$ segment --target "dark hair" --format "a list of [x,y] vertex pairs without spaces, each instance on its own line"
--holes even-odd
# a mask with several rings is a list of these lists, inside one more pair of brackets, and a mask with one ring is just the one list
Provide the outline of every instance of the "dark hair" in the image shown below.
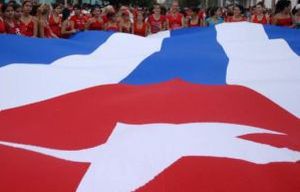
[[14,10],[18,10],[16,9],[23,7],[19,4],[15,4],[14,6]]
[[14,6],[16,4],[17,4],[15,0],[11,0],[6,4]]
[[3,14],[5,12],[8,7],[12,7],[13,9],[13,6],[9,4],[5,3],[6,4],[3,4],[1,8]]
[[64,21],[69,18],[69,17],[71,13],[71,12],[68,8],[64,8],[62,12],[62,21]]
[[290,6],[291,2],[292,1],[286,0],[280,0],[276,3],[275,8],[275,14],[282,12],[286,7]]
[[64,7],[63,6],[61,3],[54,3],[53,5],[52,3],[52,8],[55,9],[60,6]]
[[211,17],[215,15],[217,11],[220,7],[216,6],[217,7],[213,7],[209,8],[208,13],[209,17]]
[[116,14],[112,12],[108,12],[106,16],[108,20],[111,20],[114,16],[115,18]]
[[75,9],[82,9],[82,6],[80,4],[76,4],[72,7]]
[[259,5],[264,8],[265,8],[265,6],[263,2],[261,1],[257,3],[256,6]]
[[26,3],[31,3],[32,6],[32,1],[30,0],[26,0],[22,3],[22,6],[23,8]]
[[199,8],[195,7],[193,7],[192,10],[192,12],[197,13],[199,12]]
[[98,5],[94,5],[93,7],[92,5],[91,12],[92,16],[94,11],[94,10],[98,8],[98,10],[99,8],[101,13],[101,7]]
[[242,15],[243,14],[245,13],[245,10],[243,6],[237,4],[233,7],[238,7],[240,10]]

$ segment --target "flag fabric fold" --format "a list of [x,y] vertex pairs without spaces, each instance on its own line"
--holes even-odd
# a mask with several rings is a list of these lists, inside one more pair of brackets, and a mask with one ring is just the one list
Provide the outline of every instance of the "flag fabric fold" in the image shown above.
[[0,178],[1,182],[0,191],[147,191],[300,191],[300,34],[299,30],[241,22],[242,23],[227,23],[205,28],[193,28],[162,32],[145,38],[123,33],[99,32],[82,32],[68,40],[56,39],[36,39],[6,35],[0,35]]

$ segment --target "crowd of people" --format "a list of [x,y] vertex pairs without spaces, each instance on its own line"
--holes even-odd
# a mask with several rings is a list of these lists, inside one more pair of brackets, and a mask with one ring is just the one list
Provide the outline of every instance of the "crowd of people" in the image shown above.
[[230,5],[226,7],[211,7],[206,9],[190,8],[185,8],[181,9],[178,2],[174,1],[169,10],[158,4],[154,4],[152,9],[126,6],[121,6],[117,8],[110,5],[103,7],[85,4],[82,6],[77,4],[65,6],[59,3],[51,5],[47,4],[35,4],[30,0],[26,0],[20,5],[13,0],[8,3],[1,5],[0,18],[0,33],[22,35],[30,37],[53,38],[67,38],[80,31],[89,30],[98,30],[115,31],[145,36],[165,30],[173,30],[185,27],[202,27],[214,25],[226,22],[232,22],[247,21],[255,23],[268,24],[293,28],[300,28],[300,3],[292,9],[290,0],[279,0],[276,5],[274,11],[266,9],[262,1],[250,8],[246,9],[240,5]]

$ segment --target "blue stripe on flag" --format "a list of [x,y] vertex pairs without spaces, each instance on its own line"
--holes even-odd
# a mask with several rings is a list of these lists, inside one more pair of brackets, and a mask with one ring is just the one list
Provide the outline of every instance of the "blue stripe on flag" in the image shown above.
[[[89,31],[87,32],[79,33],[68,40],[62,39],[48,39],[30,38],[13,35],[0,35],[0,41],[2,45],[0,48],[1,59],[0,60],[0,67],[10,64],[16,63],[45,64],[49,64],[58,59],[65,56],[76,54],[87,54],[91,53],[107,40],[114,32],[101,32]],[[15,46],[17,42],[18,46]]]
[[280,38],[285,40],[289,45],[294,52],[299,56],[300,56],[300,30],[297,30],[285,27],[281,27],[269,25],[265,25],[264,28],[266,33],[270,39],[276,39]]
[[127,77],[121,83],[136,84],[143,84],[156,83],[176,78],[180,78],[193,83],[216,84],[225,84],[227,64],[228,64],[228,58],[220,44],[217,42],[216,35],[216,29],[213,27],[209,27],[205,28],[190,28],[172,31],[171,37],[164,40],[161,51],[154,54],[147,58]]

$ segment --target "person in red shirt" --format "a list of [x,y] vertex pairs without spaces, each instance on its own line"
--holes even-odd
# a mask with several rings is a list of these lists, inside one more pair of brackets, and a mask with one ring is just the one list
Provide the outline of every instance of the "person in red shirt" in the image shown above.
[[[4,20],[1,16],[2,16],[1,11],[0,14],[0,34],[3,33],[5,33],[6,32]],[[3,4],[1,8],[2,10],[3,6]]]
[[5,33],[6,32],[4,20],[2,17],[2,12],[5,12],[1,10],[5,9],[4,8],[4,4],[3,6],[0,2],[0,33]]
[[74,28],[78,31],[83,31],[85,28],[85,24],[87,20],[86,19],[83,15],[82,13],[81,6],[78,4],[74,6],[74,14],[71,18],[70,20],[74,22]]
[[186,22],[188,27],[197,27],[202,26],[201,19],[200,19],[198,14],[199,10],[196,8],[192,8],[194,9],[190,9],[191,13],[190,15],[186,17]]
[[185,26],[184,17],[180,12],[179,14],[179,3],[177,1],[173,1],[170,12],[166,17],[167,21],[167,26],[169,30],[172,30],[181,28]]
[[113,12],[108,12],[107,15],[107,23],[105,25],[105,30],[108,31],[112,31],[117,32],[121,29],[120,28],[117,21],[116,16],[117,15]]
[[245,21],[247,20],[245,16],[244,15],[245,10],[244,10],[243,6],[239,5],[235,5],[233,9],[233,15],[232,17],[228,17],[226,21],[227,22],[238,22]]
[[25,36],[32,37],[37,37],[38,31],[38,24],[36,19],[31,15],[30,14],[32,10],[32,2],[29,0],[25,0],[22,5],[22,9],[23,11],[22,15],[20,19],[20,33]]
[[150,32],[153,34],[166,29],[166,19],[164,15],[161,15],[161,8],[159,4],[154,4],[153,9],[153,14],[149,16],[147,21],[150,28]]
[[63,5],[59,3],[57,3],[53,5],[53,8],[52,13],[49,18],[49,25],[51,30],[57,37],[61,37],[61,25],[62,21],[60,20],[62,20],[60,15],[62,11]]
[[145,37],[146,36],[148,35],[148,25],[145,21],[144,12],[142,10],[138,10],[136,14],[136,18],[134,22],[133,29],[133,34]]
[[273,18],[272,19],[272,24],[280,26],[293,27],[293,20],[291,14],[291,1],[287,0],[280,0],[276,3],[275,10],[275,14]]
[[18,34],[19,32],[19,27],[16,22],[14,16],[14,9],[13,5],[9,4],[7,4],[3,6],[3,10],[5,18],[4,21],[5,21],[5,25],[6,33],[11,34]]
[[122,14],[122,19],[120,21],[120,31],[126,33],[131,33],[132,31],[132,22],[130,20],[130,14],[128,10],[126,12],[125,10]]
[[20,21],[22,14],[22,6],[18,4],[15,4],[14,7],[14,18],[18,26],[20,26]]
[[105,23],[101,15],[101,10],[99,6],[94,6],[91,10],[92,16],[93,17],[89,18],[86,24],[85,28],[88,30],[104,30],[104,25]]
[[70,15],[70,13],[71,13],[69,9],[65,8],[62,12],[62,29],[61,33],[63,38],[68,38],[72,35],[76,33],[76,29],[74,27],[74,23],[73,21],[69,19]]
[[47,4],[43,4],[41,5],[40,5],[37,11],[39,14],[40,15],[38,19],[39,23],[39,36],[42,38],[58,38],[58,36],[57,35],[53,33],[52,29],[50,27],[48,20],[50,12],[50,6]]
[[256,23],[265,24],[269,24],[269,16],[265,15],[264,12],[265,7],[263,3],[264,2],[260,2],[256,4],[255,9],[255,13],[253,14],[251,18],[251,22]]

